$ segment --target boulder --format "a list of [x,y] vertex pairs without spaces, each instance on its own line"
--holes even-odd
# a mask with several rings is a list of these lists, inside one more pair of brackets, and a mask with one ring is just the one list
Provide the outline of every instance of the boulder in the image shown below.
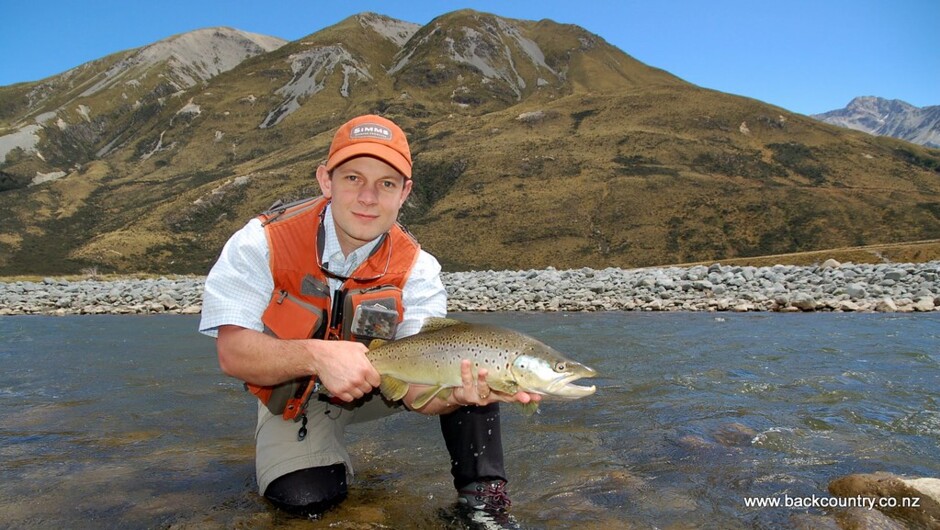
[[870,510],[863,508],[852,508],[839,511],[832,515],[796,514],[790,517],[791,527],[796,530],[907,530],[905,526],[876,510]]
[[871,474],[853,474],[833,480],[829,483],[828,490],[833,496],[849,498],[862,497],[875,499],[875,508],[895,519],[918,528],[940,528],[940,479],[932,478],[905,478],[889,473],[879,472]]
[[790,305],[804,311],[812,311],[816,309],[816,300],[812,295],[802,292],[797,292],[790,300]]
[[897,312],[898,308],[895,302],[890,298],[885,298],[879,301],[878,301],[874,309],[879,312]]
[[922,297],[914,302],[913,307],[914,310],[920,312],[925,312],[934,311],[935,307],[934,299],[931,297]]

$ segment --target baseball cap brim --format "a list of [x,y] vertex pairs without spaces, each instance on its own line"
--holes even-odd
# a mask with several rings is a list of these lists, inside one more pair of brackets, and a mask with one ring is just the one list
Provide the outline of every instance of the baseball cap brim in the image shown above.
[[410,179],[412,175],[411,169],[411,165],[405,157],[395,150],[382,144],[367,142],[360,142],[342,148],[332,154],[327,162],[326,169],[331,172],[334,168],[351,159],[360,156],[369,156],[380,159],[394,168],[405,177]]

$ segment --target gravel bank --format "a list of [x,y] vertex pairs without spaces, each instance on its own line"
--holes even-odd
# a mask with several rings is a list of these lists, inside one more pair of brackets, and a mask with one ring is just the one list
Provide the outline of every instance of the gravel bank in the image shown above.
[[[917,264],[843,264],[830,260],[819,266],[742,267],[722,265],[633,269],[602,269],[455,272],[441,274],[449,295],[449,311],[843,311],[890,312],[933,311],[940,309],[940,261]],[[177,278],[67,281],[49,277],[40,282],[0,282],[0,315],[41,314],[143,314],[164,313],[197,314],[201,311],[202,276]]]

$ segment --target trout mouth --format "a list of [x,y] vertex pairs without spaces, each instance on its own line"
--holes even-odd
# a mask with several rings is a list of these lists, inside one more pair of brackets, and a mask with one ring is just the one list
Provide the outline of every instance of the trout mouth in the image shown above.
[[592,368],[572,360],[562,357],[552,350],[547,350],[555,355],[538,354],[519,355],[512,363],[513,376],[519,388],[523,390],[548,396],[573,399],[584,397],[593,394],[596,390],[596,386],[584,386],[573,384],[577,380],[596,376],[597,372]]
[[581,366],[578,371],[573,373],[564,375],[551,382],[547,387],[545,393],[555,396],[574,399],[584,397],[593,394],[596,390],[596,385],[584,386],[572,384],[573,382],[586,377],[592,377],[598,374],[596,371],[586,366]]

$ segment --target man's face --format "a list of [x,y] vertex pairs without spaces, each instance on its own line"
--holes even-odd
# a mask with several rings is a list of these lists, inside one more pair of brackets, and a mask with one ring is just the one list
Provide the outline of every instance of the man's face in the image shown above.
[[325,197],[332,200],[332,213],[337,229],[337,234],[343,253],[348,256],[351,252],[389,230],[395,222],[401,207],[411,191],[412,181],[406,178],[390,165],[378,159],[367,156],[361,156],[349,160],[334,168],[332,175],[321,165],[317,171],[317,179]]

